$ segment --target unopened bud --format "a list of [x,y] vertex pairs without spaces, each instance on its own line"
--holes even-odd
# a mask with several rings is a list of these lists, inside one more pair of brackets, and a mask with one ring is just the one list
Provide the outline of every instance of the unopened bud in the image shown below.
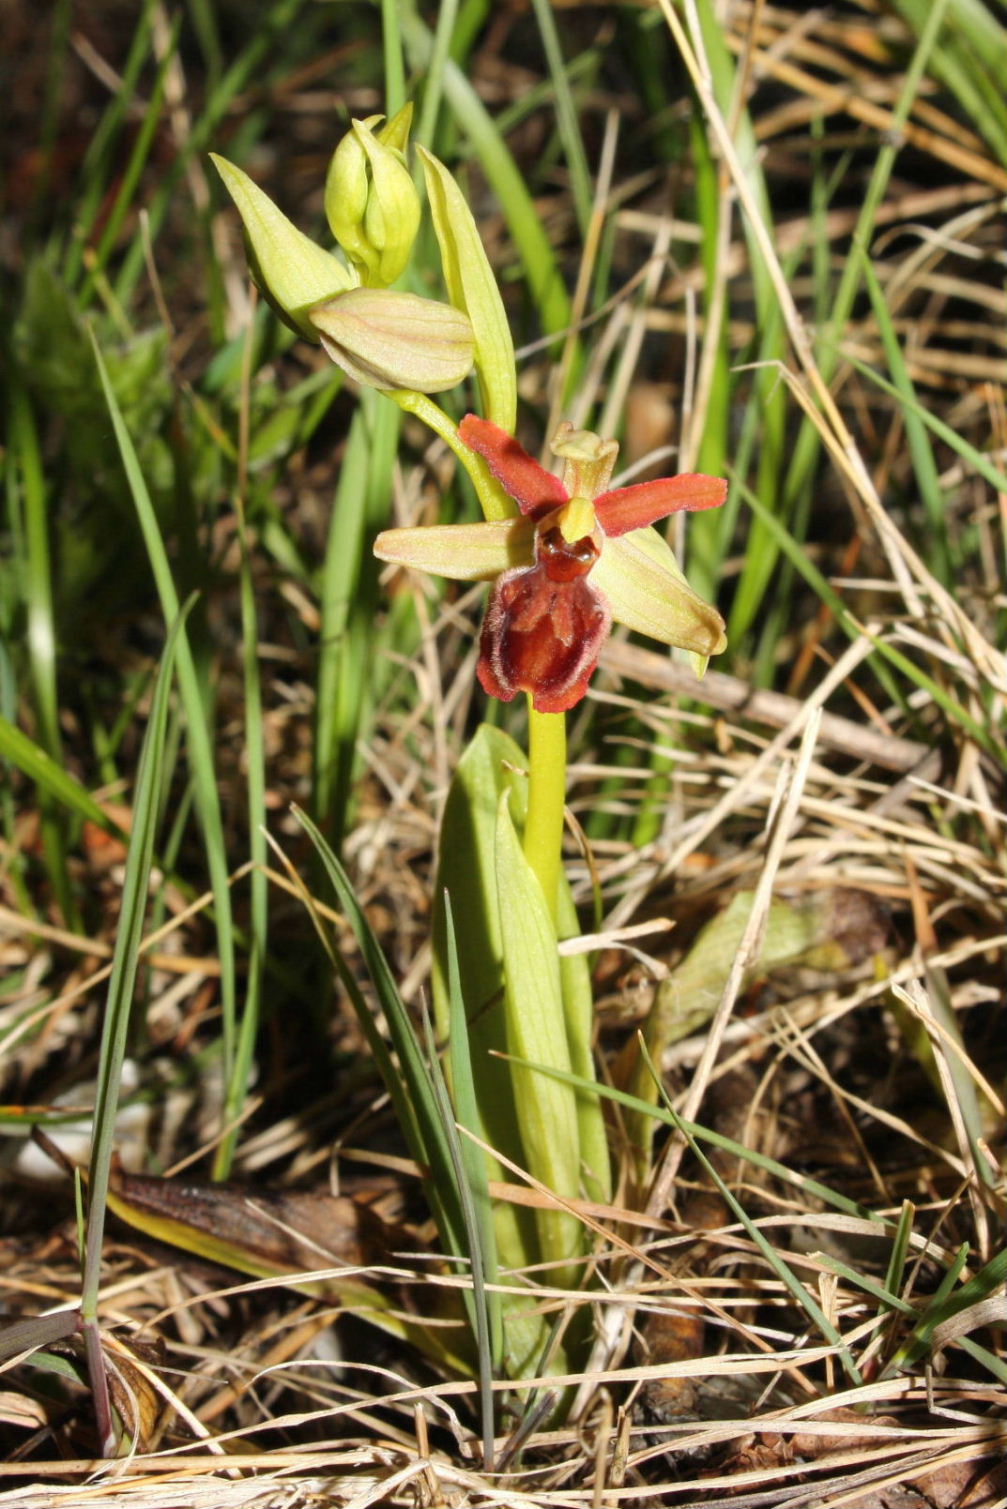
[[317,245],[295,227],[270,199],[242,170],[218,155],[210,155],[242,218],[249,265],[254,281],[270,304],[291,328],[315,342],[320,338],[307,317],[312,307],[354,287],[356,278],[337,257]]
[[330,227],[346,256],[358,268],[364,285],[383,288],[395,281],[406,267],[418,229],[421,211],[419,198],[404,158],[413,107],[409,103],[377,133],[373,128],[380,116],[352,122],[352,130],[344,137],[332,156],[326,182],[325,205]]
[[381,289],[361,288],[347,292],[311,311],[311,320],[329,357],[360,384],[380,389],[406,389],[421,392],[439,392],[455,386],[471,371],[474,359],[474,339],[468,317],[450,306],[410,294]]

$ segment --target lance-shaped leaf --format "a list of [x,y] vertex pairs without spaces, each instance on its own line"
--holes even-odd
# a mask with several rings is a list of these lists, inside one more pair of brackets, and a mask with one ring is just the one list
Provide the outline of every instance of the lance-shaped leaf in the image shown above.
[[[450,1033],[450,1002],[445,892],[450,896],[456,935],[461,990],[469,1016],[469,1049],[476,1079],[481,1138],[493,1148],[519,1162],[523,1156],[509,1065],[493,1054],[507,1051],[503,982],[503,947],[498,907],[495,850],[500,797],[507,791],[519,807],[527,787],[520,774],[525,758],[519,746],[503,731],[484,724],[480,727],[459,760],[447,798],[439,837],[434,919],[432,990],[439,1036],[443,1039]],[[498,1202],[493,1213],[500,1264],[514,1269],[535,1263],[540,1257],[532,1212],[507,1202]],[[512,1178],[496,1159],[488,1159],[489,1178],[501,1180]],[[505,1309],[512,1309],[509,1297],[504,1298]]]
[[[511,1055],[567,1073],[572,1069],[566,1036],[556,931],[538,880],[524,855],[510,813],[508,795],[502,795],[498,811],[495,854],[498,910],[503,953],[507,1046]],[[511,1065],[521,1139],[528,1171],[555,1194],[571,1199],[580,1194],[580,1154],[576,1095],[570,1085],[525,1067]],[[562,1286],[576,1286],[580,1272],[572,1261],[583,1248],[583,1228],[577,1219],[562,1209],[540,1209],[536,1217],[543,1258],[554,1265],[549,1281]]]
[[405,1317],[397,1300],[369,1282],[391,1249],[401,1245],[403,1235],[356,1201],[322,1192],[246,1187],[229,1182],[206,1183],[185,1179],[163,1179],[129,1174],[120,1169],[114,1173],[108,1196],[109,1207],[122,1220],[155,1239],[256,1278],[277,1278],[290,1288],[339,1305],[394,1336],[418,1345],[429,1355],[464,1372],[468,1366],[451,1348],[451,1332],[445,1327],[426,1327]]
[[[595,1010],[589,954],[580,952],[561,954],[559,963],[564,1007],[566,1035],[573,1075],[588,1083],[595,1080],[593,1052]],[[582,1182],[588,1198],[600,1203],[610,1202],[612,1194],[611,1160],[600,1097],[583,1089],[576,1089],[576,1097]],[[558,931],[560,939],[571,939],[579,936],[581,929],[567,879],[564,874],[560,882],[558,896]]]

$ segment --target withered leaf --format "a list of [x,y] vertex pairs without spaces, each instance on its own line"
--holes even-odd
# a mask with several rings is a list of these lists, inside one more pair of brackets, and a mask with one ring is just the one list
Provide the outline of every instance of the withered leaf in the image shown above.
[[257,1277],[283,1276],[333,1267],[362,1267],[384,1258],[389,1245],[386,1226],[373,1211],[350,1198],[312,1191],[256,1190],[234,1183],[210,1183],[132,1175],[119,1170],[114,1173],[109,1194],[109,1207],[128,1224],[156,1238]]

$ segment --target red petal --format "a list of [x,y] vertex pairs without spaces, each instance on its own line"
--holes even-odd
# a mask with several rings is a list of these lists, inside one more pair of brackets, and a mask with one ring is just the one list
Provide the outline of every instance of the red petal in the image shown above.
[[527,454],[514,437],[493,423],[469,413],[461,422],[458,433],[462,441],[486,460],[492,473],[519,506],[523,514],[536,517],[568,502],[568,495],[560,480]]
[[727,494],[727,481],[700,474],[683,474],[673,478],[663,478],[603,493],[593,501],[598,520],[607,537],[616,537],[634,529],[648,525],[675,512],[700,510],[718,506],[724,502]]
[[505,572],[494,585],[481,634],[481,653],[476,672],[485,691],[507,702],[521,689],[532,694],[535,710],[542,712],[563,712],[575,705],[584,695],[612,621],[606,600],[583,576],[567,582],[552,582],[542,565]]

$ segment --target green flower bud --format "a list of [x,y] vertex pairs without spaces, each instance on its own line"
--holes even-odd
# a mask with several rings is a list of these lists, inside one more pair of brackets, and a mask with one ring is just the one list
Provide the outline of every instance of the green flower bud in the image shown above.
[[380,389],[405,389],[421,392],[439,392],[455,386],[471,371],[474,358],[474,340],[470,323],[466,315],[450,306],[412,295],[383,289],[360,288],[344,294],[312,310],[310,318],[329,357],[360,384]]
[[209,154],[242,217],[247,255],[252,277],[265,298],[289,327],[316,343],[319,338],[307,315],[312,307],[354,287],[358,280],[337,257],[321,248],[297,229],[267,196],[242,170],[216,154]]
[[[385,147],[401,154],[403,161],[407,152],[413,113],[413,105],[410,100],[376,133],[376,139]],[[364,123],[369,125],[381,117],[375,117]]]
[[325,191],[325,207],[332,233],[366,285],[382,288],[397,280],[407,264],[420,221],[420,201],[404,158],[413,106],[409,103],[375,135],[374,126],[380,116],[356,122],[337,147],[330,162]]

